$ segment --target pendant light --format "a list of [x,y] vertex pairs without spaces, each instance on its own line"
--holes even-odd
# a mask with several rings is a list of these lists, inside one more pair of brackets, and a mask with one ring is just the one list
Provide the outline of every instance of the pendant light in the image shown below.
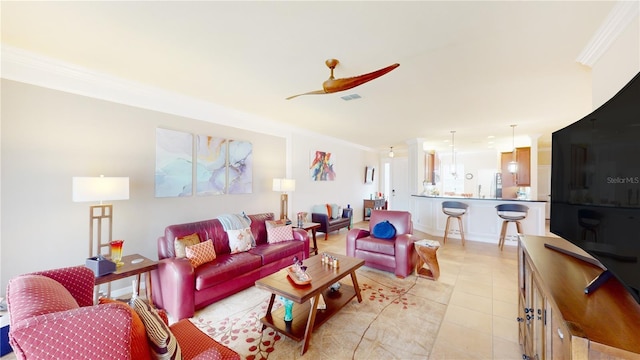
[[508,163],[507,168],[509,173],[513,174],[517,173],[518,169],[518,164],[516,160],[515,136],[515,127],[518,125],[511,125],[512,129],[512,150],[513,154],[512,155],[512,159],[513,160]]
[[390,150],[388,154],[389,157],[392,158],[395,156],[393,149],[393,147],[390,147]]
[[457,131],[451,131],[452,137],[451,147],[452,153],[452,168],[451,175],[454,177],[452,178],[457,178],[457,168],[455,152],[455,132]]

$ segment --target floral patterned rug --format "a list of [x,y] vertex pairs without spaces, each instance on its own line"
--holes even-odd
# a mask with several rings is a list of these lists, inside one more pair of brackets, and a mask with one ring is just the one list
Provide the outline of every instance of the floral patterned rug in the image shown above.
[[[292,340],[270,328],[263,329],[259,319],[264,316],[270,296],[268,292],[253,287],[213,304],[197,312],[191,321],[204,332],[219,342],[239,353],[245,359],[292,359],[296,358],[313,359],[424,359],[429,356],[452,292],[452,286],[438,282],[412,276],[405,279],[398,279],[392,274],[363,267],[356,271],[363,300],[361,304],[355,299],[313,332],[309,347],[304,356],[300,355],[302,343]],[[277,299],[273,309],[283,306]],[[351,282],[349,276],[341,282]]]

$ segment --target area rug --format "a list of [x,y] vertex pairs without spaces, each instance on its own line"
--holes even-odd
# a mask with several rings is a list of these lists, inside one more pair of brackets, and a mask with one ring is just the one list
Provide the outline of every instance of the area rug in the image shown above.
[[[270,328],[263,329],[259,319],[265,315],[270,293],[253,287],[211,305],[197,312],[191,321],[204,332],[219,342],[239,353],[245,359],[344,359],[428,359],[453,289],[451,285],[412,276],[405,279],[398,279],[392,274],[363,267],[356,271],[363,300],[360,304],[355,298],[330,319],[314,331],[307,352],[301,357],[302,342],[292,340]],[[282,306],[277,299],[274,308]],[[351,283],[348,276],[342,282]]]

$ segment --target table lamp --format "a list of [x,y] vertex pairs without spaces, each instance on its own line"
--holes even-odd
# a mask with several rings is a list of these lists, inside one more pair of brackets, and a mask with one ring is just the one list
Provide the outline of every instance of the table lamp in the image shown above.
[[[107,247],[110,255],[110,245],[112,238],[112,222],[113,206],[110,204],[103,204],[103,201],[121,200],[125,200],[129,199],[129,177],[72,177],[72,198],[74,202],[99,202],[99,205],[94,205],[90,206],[90,238],[89,257],[100,255],[103,247]],[[103,228],[103,222],[106,222],[107,240],[102,242]],[[96,252],[94,255],[94,245],[96,245]]]
[[280,200],[280,219],[286,219],[288,224],[290,222],[287,215],[288,211],[288,196],[287,192],[295,191],[295,179],[277,178],[273,178],[273,191],[277,191],[282,192]]

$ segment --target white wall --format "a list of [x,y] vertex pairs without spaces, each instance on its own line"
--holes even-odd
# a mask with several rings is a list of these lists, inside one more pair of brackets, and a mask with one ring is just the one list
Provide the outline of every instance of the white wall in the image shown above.
[[[212,218],[220,214],[244,211],[248,213],[268,212],[279,213],[279,194],[272,191],[272,178],[286,176],[287,138],[237,128],[208,122],[120,104],[3,79],[1,97],[2,104],[1,115],[1,193],[0,278],[3,294],[9,279],[19,274],[46,269],[83,264],[88,255],[89,203],[75,203],[71,201],[71,177],[76,176],[130,176],[130,200],[114,202],[113,237],[125,239],[124,254],[137,253],[157,260],[156,240],[167,225]],[[159,127],[253,142],[253,194],[176,198],[154,198],[155,147],[155,131]],[[364,184],[364,167],[376,164],[376,154],[335,140],[298,134],[293,142],[292,170],[297,179],[297,187],[290,203],[290,211],[309,208],[314,203],[334,202],[362,207],[361,200],[376,184]],[[335,155],[338,178],[335,182],[311,182],[308,175],[308,152],[313,149],[332,151]]]
[[[344,207],[350,205],[354,210],[354,221],[362,221],[363,199],[368,199],[370,193],[377,192],[381,173],[377,153],[326,137],[308,133],[296,133],[293,137],[291,154],[293,169],[293,176],[296,180],[296,190],[290,197],[289,213],[294,215],[301,211],[310,212],[312,206],[318,204],[335,203]],[[316,181],[312,180],[309,167],[311,163],[311,158],[316,150],[331,153],[337,178],[333,181]],[[366,166],[375,167],[374,182],[370,183],[364,183]]]

